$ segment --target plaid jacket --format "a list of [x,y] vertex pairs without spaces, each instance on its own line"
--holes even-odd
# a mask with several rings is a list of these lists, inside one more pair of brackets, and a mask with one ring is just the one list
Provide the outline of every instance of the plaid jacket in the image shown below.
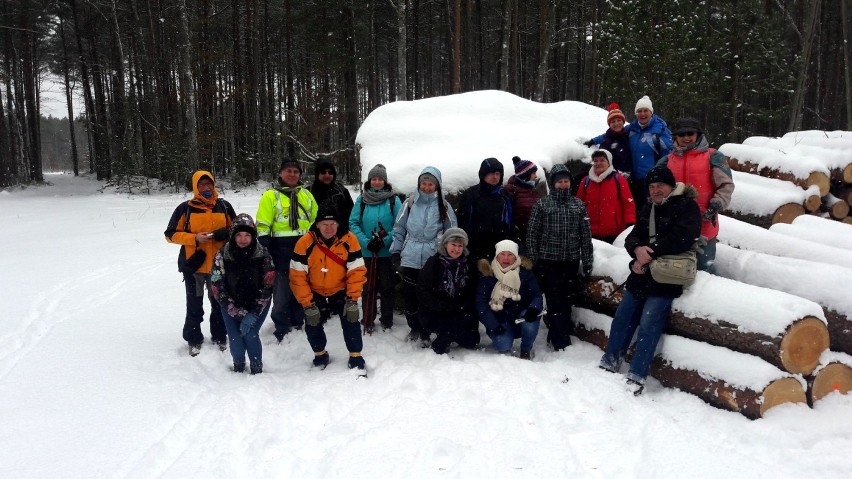
[[567,261],[580,259],[584,265],[592,265],[593,255],[589,217],[583,201],[571,195],[569,190],[558,190],[554,188],[548,196],[541,199],[533,207],[528,224],[527,237],[527,246],[530,256],[534,261],[545,260]]

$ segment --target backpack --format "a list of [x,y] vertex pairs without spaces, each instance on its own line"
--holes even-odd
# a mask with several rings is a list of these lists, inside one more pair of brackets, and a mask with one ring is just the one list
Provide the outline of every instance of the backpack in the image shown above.
[[[617,199],[620,199],[620,183],[619,178],[621,177],[620,173],[616,170],[614,170],[614,178],[616,182],[617,190]],[[584,191],[587,191],[587,189],[590,183],[590,177],[587,176],[585,180],[583,185]]]

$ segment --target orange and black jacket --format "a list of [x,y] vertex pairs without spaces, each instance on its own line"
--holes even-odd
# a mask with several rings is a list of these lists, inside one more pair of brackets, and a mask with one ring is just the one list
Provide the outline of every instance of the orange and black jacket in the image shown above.
[[[194,195],[192,199],[182,203],[177,207],[171,217],[164,235],[168,242],[182,245],[181,255],[178,259],[179,270],[183,272],[183,264],[199,249],[206,253],[206,257],[195,272],[207,274],[211,272],[213,259],[218,251],[228,240],[228,229],[236,215],[232,206],[226,200],[218,198],[218,192],[215,188],[211,198],[205,198],[198,192],[197,183],[202,177],[206,176],[213,180],[213,174],[201,170],[194,173],[192,181]],[[197,244],[195,235],[200,232],[209,232],[214,234],[213,240],[204,244]]]
[[[314,303],[313,296],[314,292],[327,297],[345,289],[347,298],[356,301],[360,298],[366,278],[366,269],[357,238],[342,224],[336,236],[329,242],[323,241],[315,226],[298,240],[294,249],[289,272],[290,285],[295,297],[304,308]],[[320,246],[320,242],[338,258],[336,260],[328,257],[326,252]]]

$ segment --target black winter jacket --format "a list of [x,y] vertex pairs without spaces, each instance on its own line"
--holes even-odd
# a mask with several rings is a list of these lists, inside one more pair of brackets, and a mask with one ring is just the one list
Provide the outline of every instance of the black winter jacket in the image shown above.
[[496,243],[507,238],[517,242],[517,233],[513,223],[512,200],[502,186],[493,186],[482,182],[465,190],[460,197],[457,213],[458,225],[468,233],[471,255],[471,259],[493,258]]

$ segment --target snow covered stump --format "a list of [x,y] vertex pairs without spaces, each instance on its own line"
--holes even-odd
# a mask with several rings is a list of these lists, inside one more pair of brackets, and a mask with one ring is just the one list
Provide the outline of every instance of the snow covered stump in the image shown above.
[[808,399],[811,405],[815,402],[837,390],[841,394],[848,394],[852,389],[852,356],[846,354],[833,352],[827,352],[821,358],[821,365],[814,371],[814,375],[808,379]]
[[[672,387],[696,396],[715,407],[740,413],[751,419],[762,418],[769,409],[781,404],[792,403],[807,404],[803,380],[799,377],[784,372],[757,357],[732,351],[724,348],[672,335],[663,335],[651,368],[651,375],[667,387]],[[605,349],[612,318],[586,309],[574,308],[573,317],[577,323],[575,333],[581,339]]]

